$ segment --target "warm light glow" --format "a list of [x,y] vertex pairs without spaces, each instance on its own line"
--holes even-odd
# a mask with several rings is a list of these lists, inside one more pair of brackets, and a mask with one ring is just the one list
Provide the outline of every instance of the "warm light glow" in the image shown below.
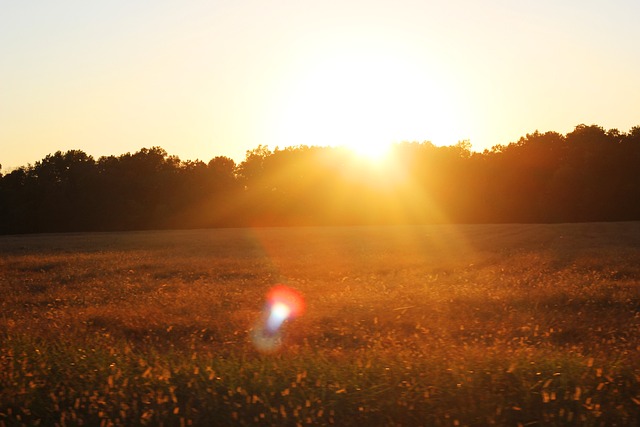
[[341,50],[317,51],[310,53],[309,65],[298,70],[281,96],[282,102],[275,108],[273,121],[278,136],[277,144],[286,146],[305,145],[328,146],[344,146],[363,158],[378,162],[386,157],[392,144],[406,140],[413,141],[430,140],[439,145],[451,145],[466,137],[462,114],[458,107],[459,97],[449,79],[434,67],[396,52],[370,46],[350,46]]
[[350,144],[345,147],[352,151],[356,156],[373,164],[381,164],[388,160],[388,156],[391,150],[391,145],[382,142],[378,143],[372,142],[373,143]]

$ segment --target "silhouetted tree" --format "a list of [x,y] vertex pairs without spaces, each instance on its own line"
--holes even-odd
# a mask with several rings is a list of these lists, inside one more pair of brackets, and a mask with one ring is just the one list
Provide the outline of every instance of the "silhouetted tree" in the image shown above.
[[28,173],[28,168],[22,167],[12,171],[4,176],[0,180],[0,232],[4,234],[33,232],[35,228],[34,206],[33,205],[35,199],[32,195],[32,187],[30,183],[31,178]]
[[35,217],[35,231],[65,231],[90,229],[93,222],[91,216],[95,209],[95,195],[94,191],[95,179],[95,162],[93,158],[80,150],[71,150],[64,153],[59,151],[37,162],[28,172],[31,178],[29,182],[31,189],[31,205],[32,213]]
[[567,134],[535,131],[508,145],[498,145],[481,153],[472,153],[469,141],[462,141],[453,146],[437,147],[429,142],[406,142],[394,145],[385,166],[369,164],[344,148],[299,146],[272,150],[262,145],[246,152],[246,159],[238,165],[228,157],[215,157],[206,164],[200,160],[182,161],[159,147],[144,148],[137,152],[95,159],[80,150],[54,153],[35,163],[0,175],[0,233],[88,230],[107,230],[261,225],[426,223],[431,222],[548,222],[640,220],[640,125],[627,132],[582,124]]

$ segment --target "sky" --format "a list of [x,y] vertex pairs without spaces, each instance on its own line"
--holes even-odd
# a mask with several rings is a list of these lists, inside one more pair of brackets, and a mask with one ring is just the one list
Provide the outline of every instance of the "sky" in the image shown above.
[[400,141],[431,141],[437,145],[449,145],[468,139],[476,151],[512,142],[535,130],[568,133],[581,122],[626,131],[640,123],[640,25],[640,1],[528,0],[395,0],[391,1],[223,0],[164,1],[0,0],[0,162],[3,172],[35,162],[59,150],[80,149],[97,158],[157,146],[184,160],[209,160],[216,156],[227,156],[242,162],[247,151],[261,144],[271,148],[301,145],[347,145],[373,147]]

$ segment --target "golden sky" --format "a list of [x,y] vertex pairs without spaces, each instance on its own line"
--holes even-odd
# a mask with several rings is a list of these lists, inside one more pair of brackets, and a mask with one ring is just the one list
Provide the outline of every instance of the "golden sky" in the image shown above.
[[567,132],[582,122],[625,131],[640,123],[640,26],[636,25],[640,10],[638,1],[552,0],[349,1],[261,0],[124,1],[116,0],[97,2],[60,0],[0,2],[0,162],[4,170],[32,163],[57,150],[81,149],[95,157],[136,151],[143,147],[160,146],[184,160],[205,160],[221,154],[242,161],[246,150],[258,146],[366,144],[378,145],[401,140],[431,141],[440,146],[468,138],[476,151],[513,141],[533,130]]

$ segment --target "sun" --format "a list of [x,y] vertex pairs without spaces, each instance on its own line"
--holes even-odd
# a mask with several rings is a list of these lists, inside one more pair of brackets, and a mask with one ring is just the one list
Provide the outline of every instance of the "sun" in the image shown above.
[[458,96],[446,77],[418,62],[396,53],[370,48],[323,52],[310,60],[308,65],[299,68],[290,77],[275,106],[272,118],[274,129],[273,146],[345,146],[363,159],[376,162],[382,161],[389,155],[392,144],[403,141],[431,141],[440,145],[451,145],[468,136],[456,134],[461,128],[459,123]]
[[367,162],[375,165],[383,163],[387,161],[391,152],[392,144],[382,141],[369,140],[371,141],[352,142],[344,145],[343,146],[357,157]]

